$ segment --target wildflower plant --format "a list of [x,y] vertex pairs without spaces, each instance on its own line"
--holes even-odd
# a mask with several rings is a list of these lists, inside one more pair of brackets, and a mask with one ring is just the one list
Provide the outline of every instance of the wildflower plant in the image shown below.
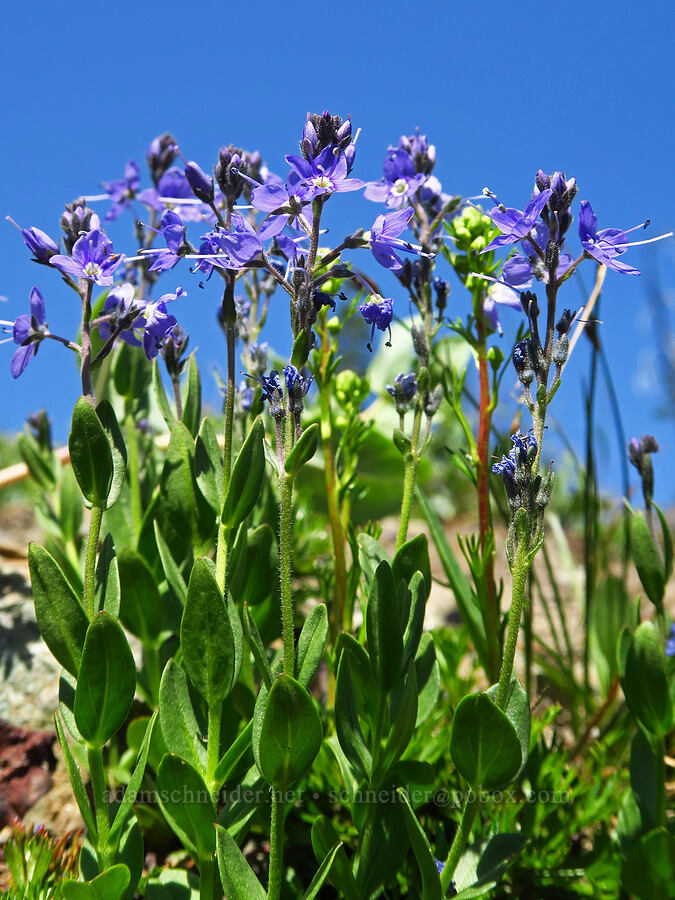
[[[316,897],[331,884],[340,897],[481,895],[492,890],[541,824],[522,799],[524,785],[563,777],[546,748],[544,730],[556,716],[534,716],[527,690],[514,675],[514,661],[535,558],[544,542],[555,477],[545,444],[547,416],[591,309],[559,308],[558,295],[582,263],[639,275],[623,261],[629,231],[600,229],[586,200],[577,214],[581,250],[576,259],[567,249],[578,185],[560,173],[539,173],[522,209],[504,207],[490,190],[471,201],[448,195],[435,175],[436,149],[419,130],[388,147],[381,176],[368,181],[357,174],[357,139],[350,120],[326,112],[308,116],[282,174],[270,172],[259,152],[223,145],[211,170],[188,158],[169,132],[153,140],[146,155],[150,187],[134,160],[98,194],[66,205],[58,241],[36,227],[18,230],[43,275],[59,275],[78,298],[82,325],[74,341],[50,332],[41,286],[30,291],[30,311],[1,324],[15,345],[10,372],[18,378],[48,338],[78,357],[81,384],[68,443],[70,468],[59,471],[45,414],[33,420],[20,442],[21,453],[43,494],[42,513],[52,532],[46,546],[30,545],[29,560],[37,620],[44,640],[63,668],[55,724],[86,833],[75,876],[63,885],[63,896],[123,898],[188,890],[196,877],[200,898]],[[647,518],[633,515],[632,556],[657,618],[621,633],[619,675],[631,715],[641,724],[635,752],[648,759],[661,792],[666,737],[672,726],[664,591],[673,566],[670,534],[653,500],[652,437],[629,445],[643,484]],[[419,481],[424,457],[434,453],[438,421],[455,428],[465,445],[451,459],[476,490],[479,534],[460,541],[473,581],[462,572]],[[202,415],[201,378],[180,311],[200,291],[214,295],[213,316],[224,334],[223,416]],[[372,393],[369,376],[342,365],[355,330],[365,351],[390,352],[396,317],[407,337],[410,363],[383,391],[396,422],[391,445],[367,407]],[[395,457],[397,536],[391,554],[380,542],[381,528],[355,512],[368,490],[363,461],[386,446]],[[417,496],[465,623],[464,631],[423,631],[427,602],[433,587],[427,537],[408,533]],[[662,792],[630,832],[622,877],[632,886],[638,866],[672,844]],[[530,421],[513,432],[505,455],[493,463],[491,442],[502,379],[515,374]],[[322,244],[332,206],[357,190],[379,207],[369,228],[358,226],[333,247]],[[183,869],[143,872],[144,847],[156,827],[181,845]],[[511,597],[505,623],[494,569],[498,543],[492,517],[504,510]],[[449,337],[469,348],[478,372],[477,420],[469,411],[467,375],[442,356]],[[290,355],[280,359],[266,325],[270,306],[288,303]],[[137,252],[125,254],[106,236],[105,222],[133,214]],[[462,790],[461,813],[429,811],[435,782]],[[501,348],[501,308],[519,316],[516,339],[508,355]],[[449,294],[451,270],[467,291],[457,301]],[[384,270],[397,280],[389,297],[377,287]],[[466,680],[458,675],[462,654],[477,660]],[[508,787],[518,799],[510,810],[494,798]],[[252,841],[263,853],[262,867],[245,851]],[[500,475],[505,493],[491,504],[497,481]],[[662,533],[657,542],[652,509],[657,509]]]

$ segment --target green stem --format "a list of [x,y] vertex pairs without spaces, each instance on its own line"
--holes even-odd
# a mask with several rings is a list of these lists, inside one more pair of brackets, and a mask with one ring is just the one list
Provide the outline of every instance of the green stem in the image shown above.
[[94,405],[94,400],[91,376],[91,337],[90,333],[91,323],[91,301],[93,282],[82,277],[79,281],[79,290],[82,302],[81,344],[80,369],[83,395]]
[[284,805],[281,792],[272,788],[272,803],[271,816],[269,871],[267,900],[279,900],[281,889],[283,859]]
[[411,448],[406,458],[405,467],[404,483],[399,528],[396,546],[397,551],[406,541],[414,494],[416,475],[420,457],[418,451],[419,440],[422,416],[422,401],[420,397],[416,407],[411,438]]
[[292,590],[292,503],[293,477],[287,474],[282,470],[279,483],[280,525],[280,542],[279,546],[280,568],[282,634],[284,653],[284,673],[294,678],[295,660],[294,631],[294,616]]
[[[335,458],[332,440],[333,428],[330,401],[330,381],[322,379],[319,389],[320,417],[320,424],[324,458],[324,474],[335,566],[336,605],[332,623],[333,643],[341,627],[346,631],[351,631],[351,620],[347,621],[345,616],[346,606],[347,582],[345,547],[345,540],[340,515],[337,479],[335,468]],[[327,349],[328,343],[324,342]]]
[[[235,342],[234,325],[228,325],[226,331],[227,355],[227,389],[225,407],[224,445],[223,470],[223,504],[228,491],[231,472],[232,458],[232,440],[234,409],[235,379]],[[220,521],[219,525],[216,556],[216,578],[221,590],[225,590],[228,534],[224,525]]]
[[219,792],[215,784],[214,777],[219,760],[220,750],[220,737],[222,717],[222,701],[214,701],[208,708],[207,764],[206,773],[206,783],[208,788],[211,793],[212,799],[217,809],[217,804]]
[[125,418],[125,425],[127,444],[127,466],[129,477],[132,525],[134,537],[137,541],[142,527],[142,517],[140,483],[140,473],[138,447],[138,435],[130,407]]
[[94,618],[95,612],[96,560],[101,527],[103,510],[101,506],[92,506],[86,552],[84,575],[84,605],[85,611],[90,621]]
[[105,868],[110,864],[111,849],[108,845],[110,826],[102,752],[100,748],[88,746],[87,751],[88,764],[95,810],[97,833],[97,844],[96,848],[97,858],[101,870]]
[[497,706],[503,710],[505,706],[513,669],[514,662],[522,611],[524,605],[527,574],[530,566],[529,553],[529,522],[521,523],[516,522],[515,526],[518,530],[518,540],[516,552],[511,568],[512,574],[512,601],[508,619],[508,630],[500,674],[496,702]]
[[211,859],[204,859],[199,861],[200,878],[199,881],[199,894],[200,900],[215,900],[215,861],[212,857]]
[[451,881],[459,861],[468,841],[473,823],[480,806],[480,788],[475,792],[469,788],[466,792],[459,828],[453,840],[446,863],[441,873],[441,879],[442,895],[445,896],[450,886]]

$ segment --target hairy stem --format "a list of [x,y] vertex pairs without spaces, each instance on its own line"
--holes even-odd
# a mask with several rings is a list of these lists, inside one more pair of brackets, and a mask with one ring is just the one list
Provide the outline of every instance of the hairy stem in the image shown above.
[[[228,325],[226,329],[227,359],[227,389],[225,405],[224,445],[223,468],[223,503],[225,502],[230,480],[232,460],[232,440],[234,409],[235,379],[235,340],[234,325]],[[216,578],[219,586],[224,592],[226,577],[227,551],[228,533],[221,521],[219,525],[216,556]]]
[[81,344],[80,365],[82,394],[94,405],[94,398],[91,377],[91,336],[90,332],[91,326],[91,299],[93,282],[87,279],[81,278],[79,284],[79,290],[82,302]]
[[92,789],[95,810],[97,833],[96,853],[101,871],[110,864],[111,849],[108,845],[110,826],[109,813],[107,801],[104,769],[101,749],[87,746],[87,757]]
[[529,536],[528,523],[520,524],[516,521],[516,526],[518,530],[518,539],[516,553],[512,565],[512,600],[508,620],[508,630],[499,679],[496,702],[499,709],[504,709],[512,674],[523,606],[524,606],[527,575],[530,566],[529,553]]
[[85,611],[90,621],[94,618],[96,612],[95,607],[96,563],[97,553],[102,521],[103,508],[99,506],[92,506],[86,552],[84,575],[84,605]]
[[441,879],[442,895],[445,896],[450,886],[450,883],[469,838],[474,820],[480,806],[480,790],[474,791],[469,788],[466,792],[459,826],[452,843],[446,863],[441,873]]
[[280,517],[280,543],[279,547],[280,565],[282,635],[284,654],[284,662],[283,669],[285,674],[294,677],[295,661],[294,628],[294,615],[292,591],[292,503],[293,477],[283,471],[280,476],[279,489]]
[[283,831],[285,811],[281,792],[272,788],[272,801],[270,835],[270,847],[268,889],[267,896],[268,900],[279,900],[281,888],[283,865]]
[[128,406],[125,418],[125,424],[127,448],[127,469],[129,477],[132,526],[134,537],[138,541],[142,525],[142,517],[140,483],[140,473],[138,447],[138,434],[130,406]]

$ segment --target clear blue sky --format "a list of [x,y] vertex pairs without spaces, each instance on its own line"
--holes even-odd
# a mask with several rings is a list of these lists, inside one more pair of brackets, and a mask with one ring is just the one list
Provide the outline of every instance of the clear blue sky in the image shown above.
[[[141,162],[150,139],[163,130],[173,131],[186,155],[209,169],[220,146],[231,142],[260,150],[271,168],[284,173],[283,154],[294,152],[306,112],[327,109],[351,118],[361,128],[355,176],[377,179],[387,145],[419,126],[438,147],[437,173],[447,192],[473,196],[488,184],[507,205],[522,207],[529,197],[536,169],[561,169],[578,179],[581,199],[591,200],[602,226],[630,227],[650,216],[652,236],[674,228],[672,36],[675,30],[675,13],[672,3],[533,3],[394,2],[311,6],[278,3],[190,5],[122,0],[100,4],[76,0],[68,4],[7,4],[3,14],[2,83],[4,87],[3,139],[0,143],[1,210],[25,226],[34,224],[56,237],[62,204],[81,194],[97,192],[100,180],[119,178],[129,157]],[[608,273],[602,305],[602,332],[622,403],[628,433],[655,432],[663,451],[655,461],[658,481],[669,502],[675,495],[675,477],[667,460],[675,450],[673,424],[657,417],[666,400],[654,362],[654,335],[648,304],[648,290],[662,287],[675,328],[675,240],[631,251],[630,261],[646,273],[641,280]],[[9,376],[10,344],[0,348],[3,399],[0,430],[18,431],[27,413],[46,405],[62,440],[79,384],[66,352],[49,343],[17,383]],[[10,298],[0,306],[0,318],[9,319],[26,310],[30,286],[41,286],[52,331],[74,334],[77,303],[56,274],[34,265],[13,227],[0,223],[0,293]],[[181,314],[206,370],[221,360],[223,348],[213,324],[218,288],[202,291],[184,269],[176,280],[189,290]],[[588,368],[583,347],[556,399],[555,418],[566,423],[574,445],[582,449],[581,380]],[[330,201],[334,238],[361,225],[368,227],[378,207],[354,196]],[[617,486],[617,454],[603,392],[597,416],[607,435],[601,475],[606,489]],[[130,219],[112,233],[120,249],[134,250]],[[450,313],[464,313],[464,298],[458,289],[451,297]],[[271,329],[283,329],[286,304],[281,303]],[[572,286],[567,303],[577,305],[582,298]],[[206,396],[216,403],[216,388],[209,385]],[[593,268],[585,267],[585,281],[590,287]]]

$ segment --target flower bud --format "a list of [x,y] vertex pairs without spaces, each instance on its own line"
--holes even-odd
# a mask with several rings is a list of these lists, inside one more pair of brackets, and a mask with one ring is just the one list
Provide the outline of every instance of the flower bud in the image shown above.
[[211,204],[214,198],[214,185],[213,178],[206,177],[206,175],[196,162],[190,160],[185,167],[185,175],[194,195],[204,203]]

